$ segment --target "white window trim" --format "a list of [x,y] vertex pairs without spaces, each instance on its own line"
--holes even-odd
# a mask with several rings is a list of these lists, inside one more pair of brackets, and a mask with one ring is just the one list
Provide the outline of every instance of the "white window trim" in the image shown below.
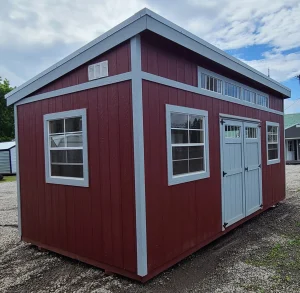
[[[209,146],[208,123],[208,112],[204,110],[200,110],[192,108],[177,106],[166,104],[166,125],[167,147],[167,156],[168,178],[168,184],[169,186],[193,181],[210,177],[209,151]],[[204,130],[205,134],[204,135],[204,155],[205,171],[202,171],[188,174],[180,175],[173,175],[172,151],[171,132],[171,113],[175,112],[186,114],[203,116]]]
[[[198,66],[198,87],[205,91],[210,95],[209,93],[213,93],[220,96],[224,96],[230,98],[242,101],[247,105],[252,105],[250,106],[256,105],[263,108],[267,109],[270,107],[269,100],[270,100],[269,95],[260,91],[245,85],[234,80],[230,79],[211,71],[204,68]],[[217,92],[211,91],[201,87],[201,83],[202,73],[206,74],[221,80],[222,82],[222,94],[221,94]],[[241,87],[241,98],[236,98],[231,96],[225,95],[225,82],[227,82],[237,86]],[[254,103],[244,100],[244,89],[254,92],[256,94],[255,99],[255,103]],[[267,107],[259,104],[257,102],[257,94],[267,97]]]
[[[267,160],[267,165],[270,165],[280,163],[280,124],[275,122],[266,121],[266,142]],[[268,126],[274,126],[278,127],[278,157],[277,159],[269,160],[268,155]]]
[[[74,110],[62,112],[53,113],[44,115],[44,145],[45,165],[45,169],[46,183],[74,186],[88,187],[89,185],[88,155],[87,130],[86,109],[77,109],[79,110]],[[62,177],[58,176],[51,176],[50,169],[50,153],[48,137],[49,135],[49,121],[52,120],[62,119],[74,117],[79,117],[77,116],[82,116],[82,128],[83,150],[83,178]]]

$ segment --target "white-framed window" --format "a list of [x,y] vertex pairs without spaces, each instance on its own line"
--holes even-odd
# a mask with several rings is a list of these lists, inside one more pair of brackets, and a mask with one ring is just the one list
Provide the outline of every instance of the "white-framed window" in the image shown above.
[[233,97],[239,99],[241,99],[241,87],[229,82],[225,82],[225,95],[228,96]]
[[223,81],[215,77],[211,76],[207,74],[202,73],[201,82],[201,87],[207,90],[213,91],[218,93],[222,93]]
[[244,89],[244,97],[243,95],[244,100],[251,103],[255,103],[256,101],[256,96],[255,92],[251,91],[247,89]]
[[265,107],[269,107],[269,101],[268,97],[260,94],[258,94],[256,95],[257,99],[256,100],[257,104]]
[[266,132],[267,152],[267,163],[268,165],[278,163],[280,162],[280,134],[279,123],[271,122],[267,121],[266,124]]
[[53,113],[44,115],[44,135],[45,157],[45,166],[46,182],[49,183],[67,185],[89,187],[88,168],[87,133],[86,109],[78,109],[69,111]]
[[206,178],[210,176],[209,167],[209,151],[208,128],[208,113],[207,111],[190,108],[171,105],[166,105],[166,127],[167,141],[168,173],[168,184],[172,185]]
[[269,108],[269,97],[267,94],[226,77],[218,74],[202,67],[198,67],[198,82],[201,89],[209,91],[210,92],[205,93],[209,96],[216,96],[221,95],[231,98],[239,99],[242,104],[249,105],[249,103],[259,106],[257,108],[265,107],[263,108]]

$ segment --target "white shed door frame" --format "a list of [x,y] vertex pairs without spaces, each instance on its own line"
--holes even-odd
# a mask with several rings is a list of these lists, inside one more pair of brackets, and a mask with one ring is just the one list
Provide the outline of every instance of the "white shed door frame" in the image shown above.
[[262,183],[261,160],[261,130],[260,123],[240,119],[230,119],[220,118],[221,170],[222,206],[222,218],[223,222],[222,226],[222,230],[262,208]]

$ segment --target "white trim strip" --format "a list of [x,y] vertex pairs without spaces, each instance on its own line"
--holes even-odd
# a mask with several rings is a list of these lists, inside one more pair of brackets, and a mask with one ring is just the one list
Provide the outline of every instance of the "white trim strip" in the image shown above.
[[80,84],[60,89],[33,96],[24,99],[18,102],[17,105],[20,105],[34,102],[50,98],[68,94],[77,92],[107,85],[124,81],[131,80],[132,76],[132,72],[128,72],[108,77],[101,79],[95,80]]
[[145,186],[144,148],[143,116],[142,86],[141,69],[141,49],[140,36],[138,35],[131,39],[131,57],[132,79],[132,103],[134,150],[134,161],[135,183],[135,193],[136,215],[136,226],[137,248],[137,274],[142,277],[147,275],[148,271],[147,258],[147,241],[146,218]]
[[20,185],[20,181],[19,162],[19,152],[18,133],[18,120],[17,105],[14,105],[14,119],[15,131],[15,135],[16,159],[16,172],[17,190],[17,194],[18,214],[18,226],[19,236],[22,237],[22,228],[21,209],[21,204]]
[[230,97],[214,92],[197,87],[189,85],[179,82],[162,77],[148,73],[144,72],[142,72],[142,79],[161,84],[175,88],[176,88],[199,94],[211,97],[230,102],[245,106],[264,111],[280,115],[284,115],[284,113],[273,109],[268,108],[255,104],[245,101]]
[[243,122],[247,121],[251,121],[260,123],[261,121],[262,120],[250,118],[239,116],[232,115],[220,113],[219,116],[223,118],[225,118],[237,120],[243,120]]

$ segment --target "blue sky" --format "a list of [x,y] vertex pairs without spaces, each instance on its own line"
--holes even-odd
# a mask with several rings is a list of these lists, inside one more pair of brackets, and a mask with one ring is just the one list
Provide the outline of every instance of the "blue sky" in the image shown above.
[[108,0],[55,0],[1,0],[0,21],[0,77],[9,79],[13,86],[17,86],[26,81],[127,18],[142,8],[147,7],[219,48],[240,59],[266,75],[270,67],[270,77],[292,88],[292,99],[285,101],[287,112],[300,112],[300,86],[298,81],[294,78],[300,71],[300,0],[212,0],[208,1],[200,0],[114,0],[113,4]]

